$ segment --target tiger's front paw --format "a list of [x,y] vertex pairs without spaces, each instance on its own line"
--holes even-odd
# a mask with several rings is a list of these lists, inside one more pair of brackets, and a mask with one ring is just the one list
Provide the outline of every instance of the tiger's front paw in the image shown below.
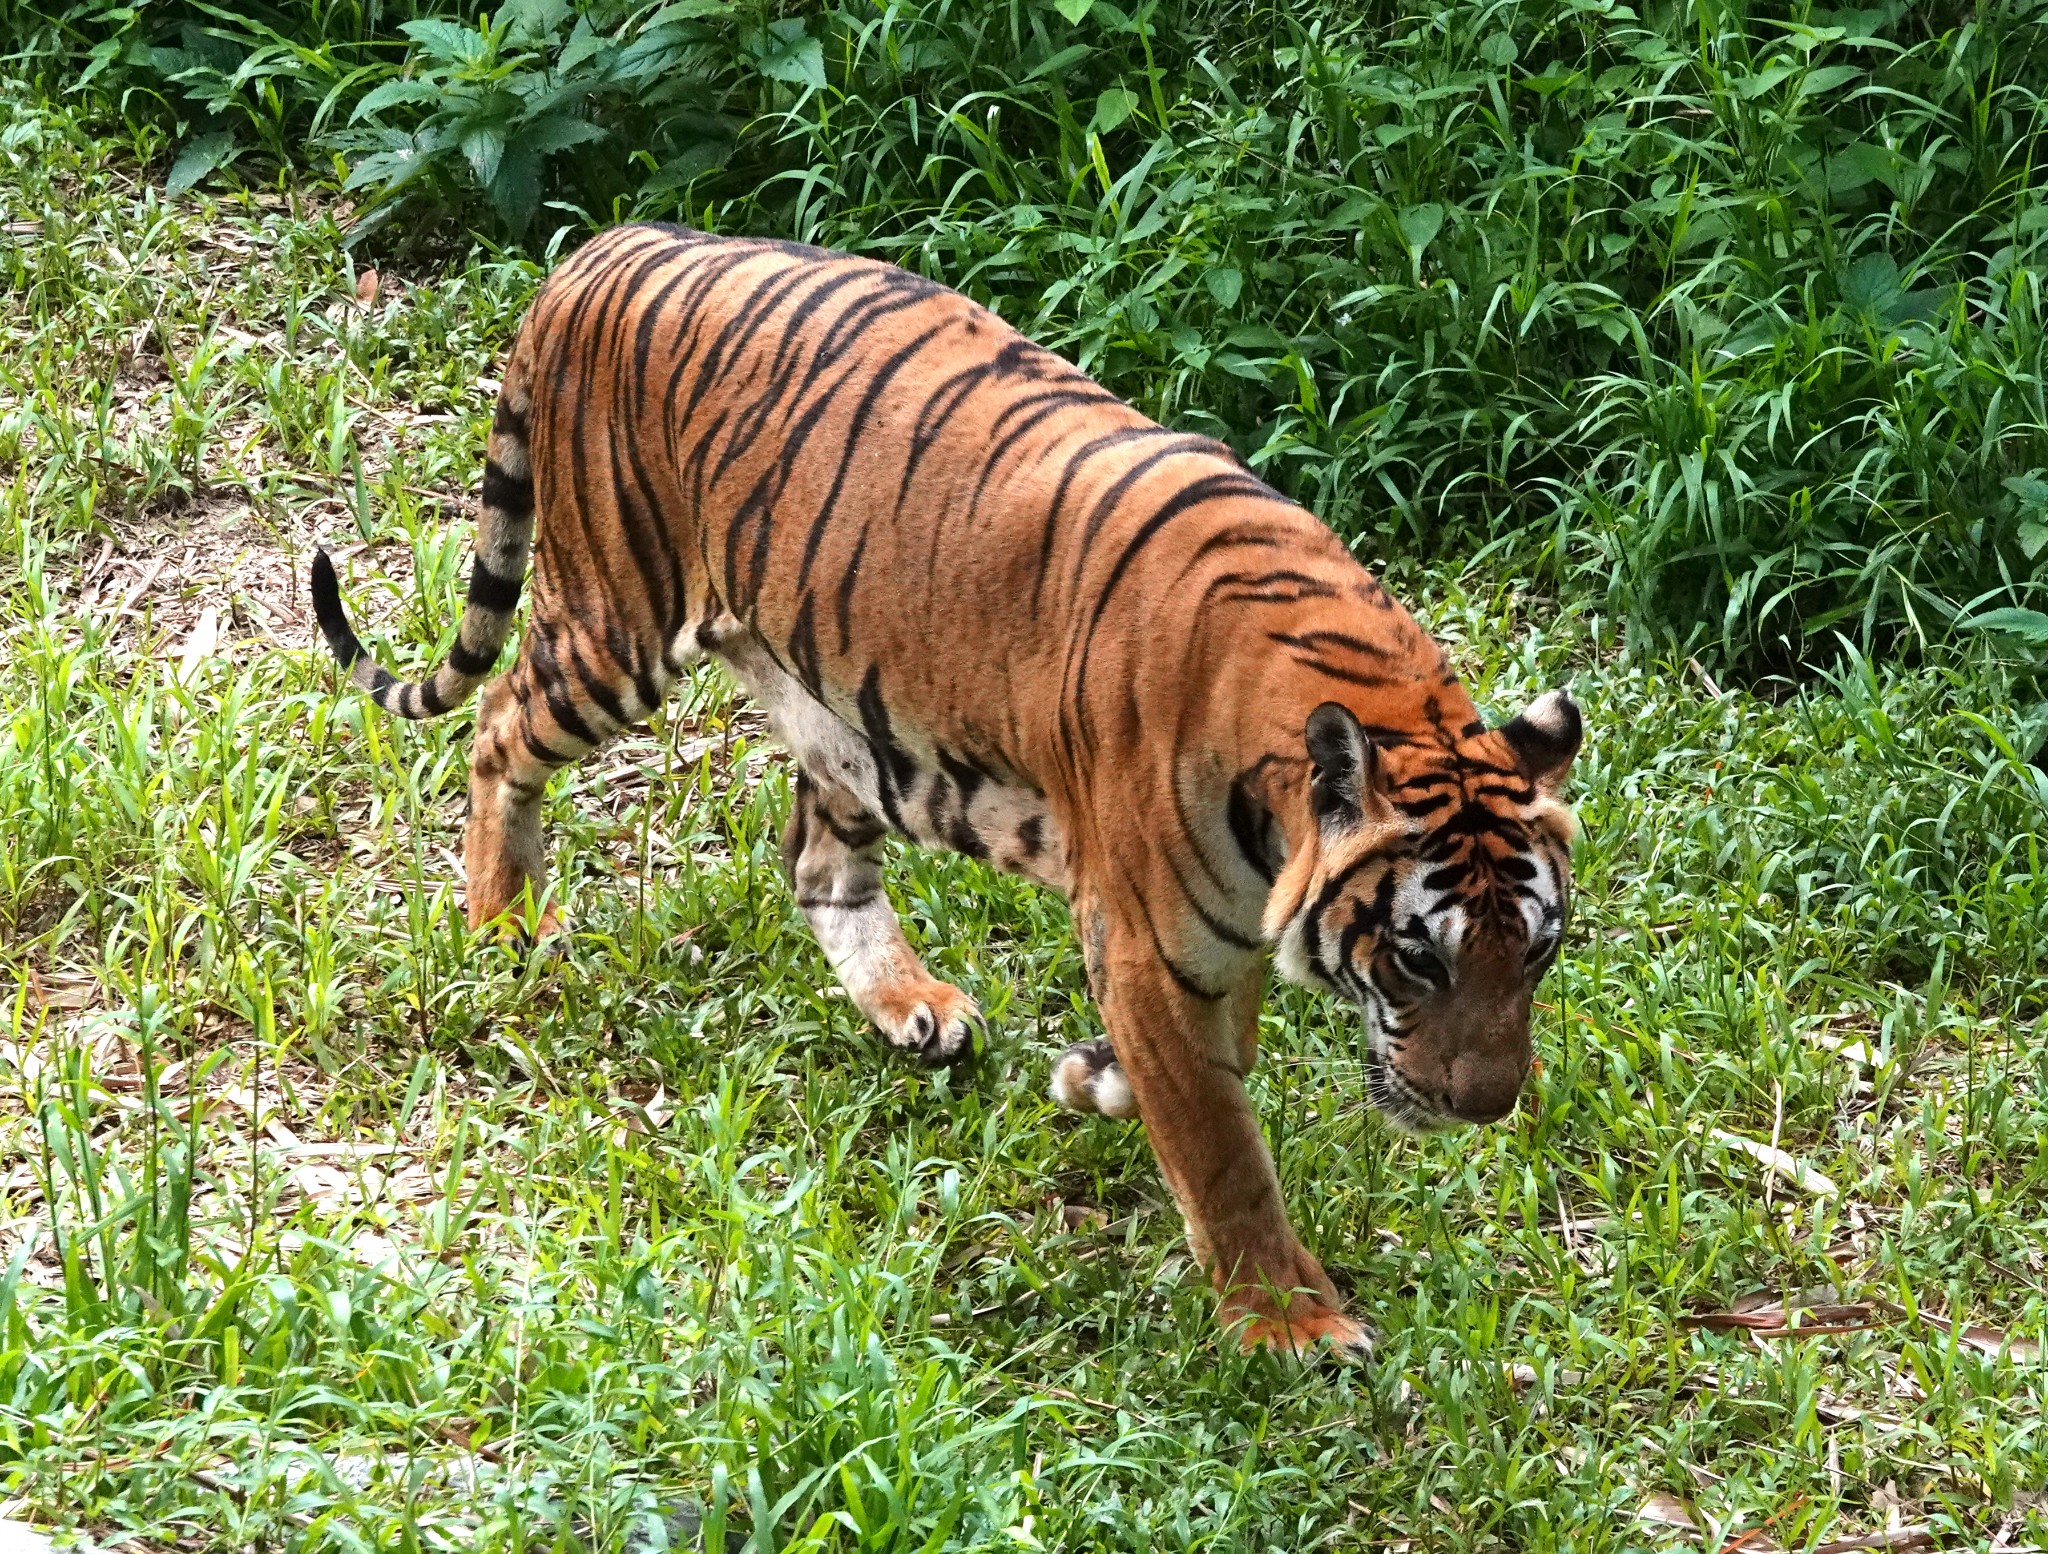
[[1096,1114],[1128,1120],[1139,1115],[1134,1094],[1108,1040],[1101,1038],[1069,1047],[1053,1065],[1050,1090],[1056,1104],[1071,1112]]
[[1280,1311],[1263,1312],[1226,1303],[1220,1314],[1226,1327],[1234,1327],[1241,1347],[1247,1351],[1261,1347],[1302,1358],[1325,1352],[1334,1358],[1353,1360],[1369,1357],[1378,1338],[1371,1326],[1309,1295],[1299,1294]]
[[946,983],[930,980],[898,990],[892,989],[876,998],[866,1013],[891,1047],[916,1056],[921,1062],[934,1067],[957,1062],[972,1054],[975,1032],[982,1019],[978,1006],[961,991]]
[[519,903],[488,913],[481,909],[469,913],[469,927],[473,933],[490,933],[498,940],[516,948],[530,950],[543,957],[556,957],[566,954],[569,945],[571,924],[568,915],[550,901],[535,916],[529,904]]

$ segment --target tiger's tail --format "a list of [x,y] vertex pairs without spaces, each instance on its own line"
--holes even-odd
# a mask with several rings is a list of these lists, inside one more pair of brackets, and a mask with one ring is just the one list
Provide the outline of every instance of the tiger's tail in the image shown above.
[[333,655],[381,710],[413,721],[437,717],[462,704],[490,674],[510,632],[532,546],[535,509],[528,422],[530,402],[516,366],[509,368],[493,417],[481,487],[481,507],[466,603],[452,652],[430,677],[416,682],[399,681],[370,655],[347,619],[333,563],[323,548],[315,551],[309,588],[319,627]]

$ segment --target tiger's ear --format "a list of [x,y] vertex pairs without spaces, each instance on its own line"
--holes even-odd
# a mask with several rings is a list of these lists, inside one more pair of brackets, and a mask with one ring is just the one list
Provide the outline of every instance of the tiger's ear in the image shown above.
[[1362,823],[1368,808],[1378,806],[1376,751],[1349,709],[1333,701],[1320,704],[1309,716],[1305,730],[1306,749],[1313,764],[1309,787],[1310,808],[1318,823],[1326,829],[1348,829]]
[[1561,690],[1552,690],[1539,697],[1525,710],[1502,727],[1501,732],[1526,772],[1541,792],[1553,797],[1562,789],[1572,763],[1581,746],[1583,727],[1581,715],[1574,702]]

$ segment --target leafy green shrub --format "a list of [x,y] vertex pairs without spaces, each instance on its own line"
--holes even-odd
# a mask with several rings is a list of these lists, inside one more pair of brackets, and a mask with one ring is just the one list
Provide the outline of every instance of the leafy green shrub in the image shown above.
[[123,4],[95,0],[49,9],[15,0],[0,0],[0,39],[18,65],[43,66],[45,76],[68,77],[73,88],[91,90],[125,115],[161,119],[182,147],[167,179],[170,192],[180,192],[250,150],[291,161],[328,128],[337,109],[346,107],[398,64],[392,29],[420,13],[406,0],[289,0],[283,7],[240,0],[231,8],[196,0]]
[[817,73],[817,44],[792,46],[779,27],[716,26],[732,10],[720,0],[676,0],[634,8],[593,4],[574,11],[562,0],[519,0],[495,13],[476,15],[470,7],[375,0],[287,0],[283,8],[239,3],[234,11],[200,0],[171,0],[167,5],[77,5],[57,15],[0,11],[0,23],[20,54],[70,62],[77,86],[96,89],[129,115],[154,109],[182,144],[167,183],[174,194],[251,150],[281,161],[338,152],[346,188],[363,192],[372,213],[355,234],[362,237],[417,197],[515,238],[527,232],[547,188],[598,209],[628,188],[662,188],[719,164],[729,155],[740,123],[722,110],[740,74]]
[[[599,6],[574,14],[564,0],[527,0],[475,26],[435,18],[403,24],[413,49],[404,71],[357,100],[350,121],[377,121],[401,108],[417,115],[411,128],[356,129],[334,140],[357,153],[344,186],[369,190],[386,216],[422,177],[438,181],[443,193],[467,171],[485,194],[500,225],[513,234],[526,232],[539,205],[547,159],[608,138],[633,145],[631,158],[644,191],[660,192],[726,163],[741,125],[721,110],[741,63],[786,78],[818,73],[818,45],[796,24],[777,23],[733,39],[709,19],[728,9],[720,0],[670,0],[606,26]],[[622,186],[626,159],[615,155],[607,167],[582,169],[585,187]]]
[[2035,169],[2048,129],[2048,7],[2031,4],[1831,11],[1571,3],[1262,11],[1228,31],[1195,12],[1122,11],[1086,6],[1093,102],[1063,76],[1056,32],[986,41],[1002,14],[969,7],[890,7],[886,25],[837,12],[831,88],[770,127],[801,172],[760,186],[721,218],[884,253],[981,294],[1160,415],[1206,423],[1343,529],[1383,547],[1486,532],[1599,576],[1636,618],[1707,631],[1754,664],[1803,657],[1842,631],[1877,642],[2038,605],[2048,551],[2039,496],[2048,448],[2039,288],[2048,222]]

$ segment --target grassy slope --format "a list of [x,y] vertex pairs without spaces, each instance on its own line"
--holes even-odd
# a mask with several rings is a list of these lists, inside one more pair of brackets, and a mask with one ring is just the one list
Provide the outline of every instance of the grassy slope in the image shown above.
[[[2007,699],[1990,668],[1863,669],[1774,706],[1622,649],[1611,622],[1490,580],[1389,569],[1497,713],[1565,677],[1590,711],[1579,917],[1540,1023],[1544,1069],[1511,1127],[1424,1142],[1392,1138],[1363,1107],[1351,1023],[1327,1001],[1277,998],[1255,1087],[1300,1224],[1388,1334],[1373,1366],[1327,1375],[1221,1350],[1137,1129],[1058,1118],[1042,1096],[1049,1056],[1093,1025],[1059,903],[959,860],[904,855],[893,881],[915,936],[996,1018],[982,1071],[948,1080],[886,1062],[826,976],[773,868],[786,771],[708,674],[660,722],[560,785],[554,827],[580,937],[564,964],[464,946],[452,889],[464,727],[380,724],[314,652],[293,577],[312,534],[356,544],[351,586],[395,659],[420,664],[451,626],[491,365],[535,276],[474,264],[357,306],[330,224],[295,195],[163,205],[104,147],[34,106],[0,109],[0,965],[7,998],[0,1084],[0,1472],[14,1513],[179,1547],[659,1547],[662,1509],[692,1498],[766,1548],[998,1548],[1625,1547],[1687,1535],[1634,1520],[1655,1492],[1692,1500],[1712,1550],[1746,1527],[1795,1548],[1905,1519],[1954,1542],[2041,1541],[2043,1362],[1961,1343],[1963,1325],[2044,1336],[2044,1095],[2042,782],[1998,747]],[[1807,1291],[1834,1280],[1875,1326],[1804,1340],[1682,1327],[1757,1287]],[[1714,1130],[1777,1145],[1835,1184],[1832,1198],[1762,1174]],[[1867,1042],[1870,1067],[1832,1053],[1829,1037]]]

